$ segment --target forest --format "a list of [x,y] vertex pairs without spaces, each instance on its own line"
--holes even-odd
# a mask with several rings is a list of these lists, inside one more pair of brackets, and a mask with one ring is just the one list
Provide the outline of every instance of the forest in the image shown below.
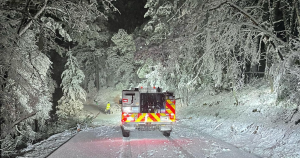
[[[139,86],[159,86],[166,90],[172,91],[181,98],[180,103],[184,106],[190,106],[190,96],[197,91],[211,89],[217,93],[228,90],[234,96],[253,79],[260,78],[266,81],[272,92],[276,93],[278,101],[287,101],[300,106],[300,2],[296,0],[142,0],[63,0],[0,0],[0,60],[1,152],[1,156],[14,155],[16,151],[46,138],[67,128],[75,127],[77,123],[85,121],[85,116],[80,116],[83,106],[87,101],[95,99],[95,94],[103,88],[112,87],[120,90],[133,88]],[[235,97],[236,104],[239,104],[238,97]]]

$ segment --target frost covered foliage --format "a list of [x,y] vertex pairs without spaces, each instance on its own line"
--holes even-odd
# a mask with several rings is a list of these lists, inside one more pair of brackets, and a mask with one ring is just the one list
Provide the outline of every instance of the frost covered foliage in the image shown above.
[[66,65],[65,64],[66,69],[62,74],[62,82],[61,84],[63,92],[63,96],[58,102],[57,112],[58,116],[62,118],[73,117],[77,115],[82,110],[83,106],[83,101],[85,101],[86,97],[86,93],[84,89],[80,85],[84,79],[84,74],[80,68],[78,64],[77,59],[73,56],[71,51],[67,51],[67,57],[68,59]]
[[[148,0],[146,6],[149,9],[145,16],[150,16],[151,20],[145,25],[143,29],[149,38],[145,39],[140,38],[136,40],[137,44],[137,49],[136,57],[143,59],[149,67],[146,71],[149,72],[146,82],[153,84],[157,82],[165,82],[162,84],[171,89],[176,89],[179,94],[185,96],[189,96],[187,91],[201,87],[212,87],[215,91],[226,90],[233,90],[234,94],[255,76],[265,77],[270,83],[271,88],[277,88],[280,82],[279,76],[285,74],[287,68],[282,66],[287,64],[288,59],[294,59],[297,51],[292,46],[296,43],[288,44],[288,42],[295,41],[295,37],[298,37],[299,30],[295,29],[300,25],[297,21],[297,17],[299,17],[298,2],[277,1],[273,2],[265,1],[240,1],[236,0],[231,2],[214,0],[204,1],[185,0],[171,1],[158,1]],[[296,83],[296,80],[289,82],[290,83]],[[148,59],[152,60],[149,65]],[[297,78],[295,74],[293,78]]]
[[[242,88],[244,84],[256,73],[261,73],[269,82],[272,91],[276,89],[279,95],[283,97],[292,94],[285,91],[295,86],[298,83],[296,75],[290,75],[290,67],[297,67],[296,61],[297,59],[297,49],[293,48],[296,44],[298,34],[297,27],[299,24],[296,20],[296,16],[300,17],[297,8],[298,4],[280,0],[273,2],[262,1],[256,2],[239,1],[227,2],[228,1],[207,3],[206,5],[209,10],[209,16],[208,25],[206,28],[206,35],[204,39],[206,43],[205,52],[202,59],[209,62],[203,63],[204,72],[211,72],[215,87],[224,86],[224,83],[230,83],[233,89],[237,89]],[[295,15],[293,18],[289,15]],[[291,84],[289,86],[283,83]],[[296,98],[291,96],[289,97]]]
[[[244,27],[243,22],[247,24],[248,19],[247,19],[241,14],[237,14],[231,8],[223,7],[210,13],[210,17],[208,20],[206,29],[204,33],[205,51],[201,59],[200,63],[202,64],[200,70],[201,70],[201,74],[205,75],[210,74],[209,76],[213,82],[215,88],[228,88],[228,84],[230,84],[237,89],[243,86],[244,80],[245,80],[246,64],[250,64],[252,66],[258,65],[260,58],[260,51],[258,47],[257,41],[259,41],[260,36],[258,35],[262,32],[256,30],[252,30],[246,27]],[[237,18],[241,22],[234,22]],[[224,17],[220,15],[225,13]]]
[[[46,121],[50,118],[49,113],[52,107],[51,98],[51,93],[54,93],[49,88],[53,86],[53,81],[48,77],[50,77],[48,73],[52,63],[47,56],[39,51],[36,45],[36,37],[33,31],[27,31],[18,41],[18,46],[15,47],[15,52],[9,55],[4,53],[2,57],[3,58],[10,62],[10,68],[7,74],[5,88],[1,90],[1,117],[4,123],[1,123],[1,149],[3,155],[10,154],[17,146],[39,139],[40,137],[37,130],[35,129],[44,130]],[[33,123],[35,119],[36,123]]]
[[[151,20],[144,26],[143,30],[148,33],[153,35],[149,39],[148,43],[152,41],[156,41],[158,42],[163,40],[167,38],[167,36],[169,33],[169,25],[167,21],[168,17],[169,19],[171,14],[173,10],[173,9],[177,9],[173,7],[173,3],[172,1],[152,0],[148,0],[145,6],[145,8],[148,8],[148,10],[145,14],[144,17],[151,17]],[[175,0],[174,3],[177,4],[179,0]]]
[[106,78],[107,76],[105,64],[106,56],[106,50],[104,45],[109,41],[109,34],[104,26],[98,26],[99,24],[90,24],[88,29],[84,30],[81,34],[80,40],[78,41],[80,44],[76,46],[72,49],[74,55],[78,60],[78,62],[83,71],[85,76],[85,80],[83,82],[83,88],[86,89],[91,90],[92,86],[99,90],[99,86],[100,87],[106,84]]
[[[80,49],[87,45],[91,48],[99,43],[86,40],[87,35],[91,39],[101,41],[101,37],[109,38],[107,34],[100,35],[95,33],[100,32],[106,32],[99,24],[95,24],[96,18],[99,23],[101,19],[106,19],[106,14],[110,13],[110,9],[117,10],[112,4],[110,0],[68,0],[18,1],[6,1],[0,1],[0,48],[0,83],[1,87],[0,91],[1,111],[1,155],[10,155],[15,156],[15,147],[19,148],[28,145],[34,141],[45,138],[45,134],[58,132],[52,129],[54,117],[50,119],[49,112],[53,105],[52,93],[56,87],[54,82],[51,78],[51,72],[50,68],[52,63],[49,58],[53,53],[57,53],[63,56],[65,52],[65,46],[75,43]],[[66,70],[64,76],[65,76],[64,91],[66,94],[60,103],[69,104],[68,99],[77,98],[71,102],[79,105],[85,98],[85,92],[78,88],[67,85],[68,76],[72,70]],[[78,70],[75,70],[74,75],[73,83],[81,84],[84,74]],[[77,52],[87,52],[77,49]],[[23,11],[27,12],[25,15]],[[93,50],[88,52],[94,52]]]
[[[144,76],[146,79],[140,84],[142,85],[159,86],[166,90],[176,92],[176,96],[180,97],[183,105],[188,105],[191,96],[203,81],[199,76],[199,72],[197,71],[200,67],[199,60],[204,51],[203,44],[199,42],[197,34],[192,31],[198,27],[189,25],[190,20],[196,20],[188,18],[182,21],[182,17],[183,17],[190,13],[190,9],[194,9],[199,1],[149,1],[146,5],[149,9],[145,15],[154,18],[145,25],[144,29],[149,37],[151,38],[143,40],[137,39],[137,50],[136,57],[139,58],[144,59],[144,64],[139,71],[139,75]],[[197,22],[201,23],[205,22],[205,18],[199,18]],[[160,29],[158,28],[163,28],[164,32],[154,31]],[[151,26],[155,26],[155,29],[146,29]],[[197,16],[198,18],[200,15],[193,15],[193,18]],[[160,20],[164,22],[164,24],[160,24]],[[156,21],[158,25],[155,25]],[[167,27],[161,27],[163,26],[169,26]],[[199,13],[201,15],[200,10]]]
[[276,74],[274,85],[278,93],[278,101],[285,100],[287,100],[298,105],[299,107],[300,103],[300,38],[294,40],[291,40],[290,44],[291,46],[291,54],[282,62],[272,67],[271,71],[275,74]]
[[108,67],[108,69],[112,72],[110,75],[109,79],[113,79],[114,83],[117,87],[121,89],[125,88],[134,87],[138,82],[138,77],[136,72],[137,70],[137,65],[139,64],[134,58],[135,48],[135,44],[132,35],[127,34],[126,30],[120,29],[111,39],[115,46],[110,47],[108,50],[108,57],[106,63]]

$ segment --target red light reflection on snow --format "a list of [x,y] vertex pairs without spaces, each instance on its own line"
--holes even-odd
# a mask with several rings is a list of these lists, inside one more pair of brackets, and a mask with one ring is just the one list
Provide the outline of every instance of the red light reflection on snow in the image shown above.
[[126,146],[130,146],[129,149],[133,155],[138,155],[142,153],[145,153],[150,150],[157,150],[163,152],[166,150],[162,149],[171,146],[179,147],[184,146],[191,145],[191,139],[185,138],[175,138],[171,137],[169,138],[161,136],[157,138],[155,138],[152,136],[143,135],[143,138],[133,138],[135,137],[123,138],[121,134],[121,136],[112,138],[108,136],[106,137],[100,137],[89,139],[79,139],[76,141],[69,142],[68,145],[64,148],[66,152],[81,153],[77,156],[89,158],[90,157],[115,157],[121,154],[125,151],[128,150]]
[[138,146],[143,143],[147,144],[149,146],[154,145],[152,146],[162,145],[168,142],[168,140],[158,139],[142,138],[140,139],[134,139],[130,140],[130,145],[133,147]]

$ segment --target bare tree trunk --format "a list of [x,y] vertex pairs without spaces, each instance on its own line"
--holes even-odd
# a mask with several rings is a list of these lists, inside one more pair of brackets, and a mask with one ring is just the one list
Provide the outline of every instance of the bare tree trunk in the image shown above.
[[300,28],[300,13],[299,8],[300,6],[299,1],[295,0],[294,1],[294,6],[296,10],[296,14],[298,21],[298,25]]

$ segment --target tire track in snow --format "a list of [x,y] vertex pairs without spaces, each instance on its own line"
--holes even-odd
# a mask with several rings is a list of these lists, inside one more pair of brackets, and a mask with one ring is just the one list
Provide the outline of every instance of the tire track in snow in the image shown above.
[[123,140],[120,152],[119,158],[131,158],[132,156],[131,152],[130,137],[123,137]]
[[183,155],[184,153],[184,156],[190,158],[194,157],[195,158],[195,156],[190,153],[186,150],[173,139],[169,137],[166,137],[169,141],[170,142],[174,145],[174,147],[179,149],[179,151],[181,151]]

